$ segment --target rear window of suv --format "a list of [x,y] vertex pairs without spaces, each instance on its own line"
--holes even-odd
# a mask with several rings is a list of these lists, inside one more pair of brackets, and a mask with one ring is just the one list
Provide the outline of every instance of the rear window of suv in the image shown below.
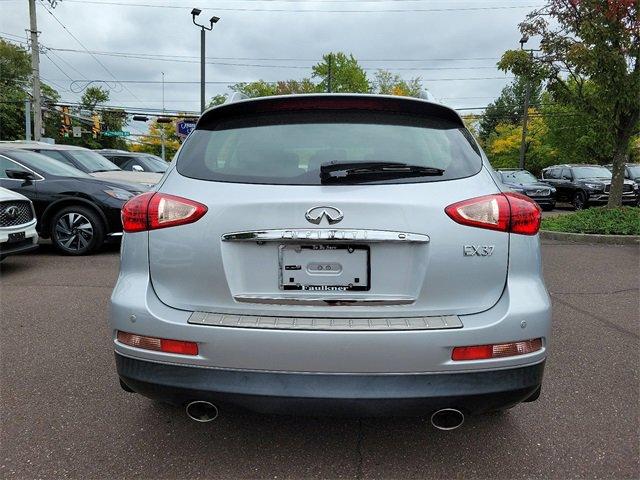
[[432,167],[445,170],[440,176],[406,177],[380,180],[374,177],[358,183],[404,183],[427,182],[457,179],[477,174],[481,170],[482,160],[478,148],[467,130],[458,124],[448,120],[387,113],[336,111],[257,114],[225,119],[211,125],[200,126],[187,139],[177,159],[177,169],[180,174],[192,178],[214,181],[245,183],[298,185],[320,185],[320,166],[332,162],[398,162],[424,167]]

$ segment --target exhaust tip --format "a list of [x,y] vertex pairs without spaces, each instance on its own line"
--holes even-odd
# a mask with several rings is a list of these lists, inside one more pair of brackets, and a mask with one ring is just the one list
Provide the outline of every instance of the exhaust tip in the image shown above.
[[464,414],[459,410],[451,408],[446,408],[434,412],[431,417],[431,424],[437,429],[445,431],[453,430],[459,428],[464,422]]
[[218,408],[213,404],[207,401],[191,401],[185,408],[186,413],[189,418],[197,422],[204,423],[211,422],[217,418],[219,413]]

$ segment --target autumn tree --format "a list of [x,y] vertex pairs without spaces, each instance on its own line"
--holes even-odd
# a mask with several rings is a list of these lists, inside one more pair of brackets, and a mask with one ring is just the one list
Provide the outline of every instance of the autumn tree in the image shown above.
[[528,78],[544,78],[547,82],[547,88],[555,100],[597,120],[604,130],[601,134],[607,137],[613,146],[611,160],[613,164],[612,184],[608,207],[621,206],[624,175],[624,164],[630,151],[632,138],[639,133],[640,112],[640,3],[636,0],[546,0],[545,5],[529,14],[524,22],[519,25],[523,35],[540,38],[540,52],[531,56],[524,50],[506,51],[499,63],[500,68]]
[[[485,150],[494,168],[518,168],[519,154],[522,132],[522,125],[510,123],[499,123],[485,142]],[[538,175],[541,169],[557,161],[556,153],[550,145],[547,138],[548,128],[544,119],[535,109],[529,109],[530,122],[526,145],[527,169]]]
[[[491,134],[495,132],[497,125],[507,123],[516,125],[522,122],[527,84],[531,82],[530,78],[517,77],[512,83],[504,87],[497,99],[490,103],[485,110],[479,124],[479,137],[484,141],[488,139]],[[530,99],[529,104],[534,107],[539,106],[542,90],[542,86],[540,81],[535,81],[530,89]]]
[[376,93],[387,95],[395,95],[402,96],[419,97],[423,89],[422,80],[420,77],[413,78],[408,80],[403,80],[400,75],[391,72],[380,68],[375,74],[373,82],[374,89]]
[[159,156],[161,155],[162,147],[162,137],[164,134],[165,144],[165,158],[168,160],[172,159],[180,146],[180,142],[176,130],[176,126],[174,122],[168,123],[159,123],[154,119],[150,124],[148,134],[140,136],[130,145],[130,149],[134,151],[150,153]]

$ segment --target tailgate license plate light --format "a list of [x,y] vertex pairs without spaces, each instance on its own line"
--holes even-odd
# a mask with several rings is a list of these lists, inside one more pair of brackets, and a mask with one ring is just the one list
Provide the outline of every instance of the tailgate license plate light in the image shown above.
[[318,244],[282,244],[279,248],[279,288],[283,290],[313,292],[323,292],[368,291],[370,287],[370,246],[360,245],[336,244],[332,245]]

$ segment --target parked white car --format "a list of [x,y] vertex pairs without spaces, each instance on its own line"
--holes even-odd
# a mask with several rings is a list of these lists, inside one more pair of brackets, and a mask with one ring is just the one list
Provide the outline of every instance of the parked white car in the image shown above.
[[38,235],[36,231],[36,224],[37,222],[32,202],[26,197],[7,189],[0,187],[0,261],[4,259],[7,255],[21,253],[35,249],[38,245]]

